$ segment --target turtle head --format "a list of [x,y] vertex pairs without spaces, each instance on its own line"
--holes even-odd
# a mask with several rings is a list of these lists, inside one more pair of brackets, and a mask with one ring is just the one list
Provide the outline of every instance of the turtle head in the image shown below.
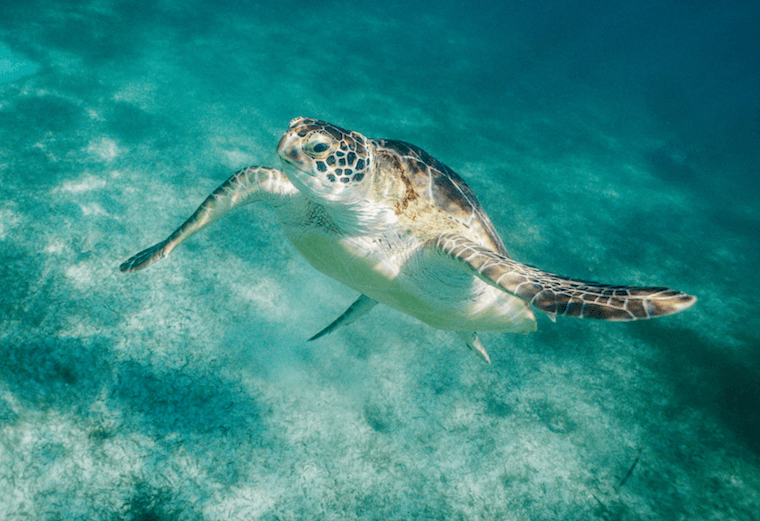
[[343,129],[325,122],[308,118],[296,118],[291,121],[288,129],[279,142],[278,152],[284,162],[296,168],[286,168],[285,173],[298,188],[317,198],[337,202],[341,202],[351,195],[363,192],[369,182],[372,159],[372,150],[368,139],[359,133]]

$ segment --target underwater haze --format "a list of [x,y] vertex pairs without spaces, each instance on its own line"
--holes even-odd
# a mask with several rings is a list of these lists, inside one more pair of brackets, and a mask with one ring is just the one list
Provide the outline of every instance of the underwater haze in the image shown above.
[[[760,512],[760,240],[760,6],[759,2],[601,1],[408,2],[290,1],[267,2],[5,0],[0,8],[0,520],[256,520],[757,520]],[[292,117],[315,117],[375,138],[401,139],[421,147],[460,174],[470,184],[514,259],[568,276],[619,284],[671,287],[699,297],[697,304],[679,315],[629,324],[540,317],[534,334],[481,333],[493,364],[484,364],[451,332],[435,330],[386,306],[378,306],[360,320],[312,343],[306,340],[338,316],[359,295],[313,269],[286,240],[273,213],[264,205],[247,205],[188,241],[162,262],[136,274],[122,274],[117,266],[133,254],[167,237],[225,178],[246,165],[281,166],[275,147]]]

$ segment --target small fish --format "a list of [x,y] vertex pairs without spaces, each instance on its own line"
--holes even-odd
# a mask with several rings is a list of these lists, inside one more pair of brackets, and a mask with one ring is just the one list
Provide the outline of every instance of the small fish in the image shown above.
[[626,474],[616,488],[616,493],[623,486],[633,473],[634,470],[640,459],[642,451],[642,447],[640,445],[635,459]]

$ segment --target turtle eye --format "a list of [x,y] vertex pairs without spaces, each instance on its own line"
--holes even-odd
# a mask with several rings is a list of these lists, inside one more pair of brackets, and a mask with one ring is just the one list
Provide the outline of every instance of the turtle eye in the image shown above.
[[305,144],[304,147],[305,152],[313,157],[320,157],[325,155],[331,148],[330,144],[327,137],[322,135],[316,135]]

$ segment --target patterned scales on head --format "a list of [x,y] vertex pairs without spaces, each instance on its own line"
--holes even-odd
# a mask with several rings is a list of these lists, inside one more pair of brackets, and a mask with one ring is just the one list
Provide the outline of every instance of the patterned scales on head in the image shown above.
[[315,119],[295,118],[281,139],[277,149],[283,161],[283,170],[253,166],[237,172],[211,194],[184,224],[165,240],[141,252],[121,265],[122,272],[137,271],[168,255],[179,243],[236,207],[259,201],[269,202],[281,221],[287,238],[314,268],[360,292],[360,296],[343,314],[311,339],[316,339],[358,319],[379,303],[387,304],[436,328],[453,330],[482,358],[490,360],[475,331],[492,330],[525,333],[535,330],[534,308],[553,318],[557,315],[618,321],[652,318],[682,311],[697,301],[694,297],[663,287],[635,287],[607,285],[555,275],[511,260],[493,225],[468,186],[455,172],[418,147],[399,141],[375,139]]

